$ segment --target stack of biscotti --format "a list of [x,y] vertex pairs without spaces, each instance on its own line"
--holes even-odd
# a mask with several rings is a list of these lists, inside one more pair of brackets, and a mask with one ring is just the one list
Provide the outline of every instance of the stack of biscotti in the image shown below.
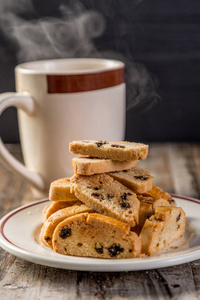
[[[184,234],[185,226],[185,215],[181,208],[177,208],[175,202],[170,195],[153,185],[153,177],[148,171],[135,166],[139,161],[146,159],[148,152],[148,145],[138,143],[85,140],[72,142],[69,146],[70,153],[81,155],[72,159],[74,176],[70,178],[63,178],[52,182],[49,192],[49,199],[55,202],[44,209],[43,216],[44,223],[42,228],[40,237],[43,244],[52,248],[55,252],[67,255],[84,256],[104,258],[131,258],[146,255],[152,255],[163,249],[173,241],[178,239]],[[162,213],[158,212],[158,208],[163,208]],[[166,238],[168,232],[171,238]],[[173,223],[173,227],[168,225]],[[156,231],[157,226],[160,230]]]

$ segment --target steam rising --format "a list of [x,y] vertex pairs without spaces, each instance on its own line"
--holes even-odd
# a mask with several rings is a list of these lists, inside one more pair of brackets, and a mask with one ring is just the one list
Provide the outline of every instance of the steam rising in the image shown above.
[[[88,10],[79,1],[73,1],[68,5],[62,5],[59,7],[60,13],[59,17],[38,17],[37,13],[34,8],[30,0],[6,0],[2,7],[1,28],[8,39],[16,44],[16,53],[19,63],[27,61],[31,61],[43,59],[60,58],[85,57],[97,57],[118,59],[124,62],[126,67],[127,99],[127,109],[132,108],[141,103],[147,103],[146,107],[151,107],[158,97],[155,91],[154,82],[148,72],[143,65],[137,64],[128,60],[119,53],[111,51],[98,51],[93,40],[103,36],[106,26],[106,20],[102,14],[94,10]],[[136,5],[142,1],[135,0]]]

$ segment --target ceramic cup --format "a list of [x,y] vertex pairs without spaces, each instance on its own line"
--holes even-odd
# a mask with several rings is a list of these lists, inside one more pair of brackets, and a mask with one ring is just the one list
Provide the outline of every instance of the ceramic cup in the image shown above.
[[125,98],[124,65],[121,61],[103,59],[60,59],[29,62],[18,65],[15,70],[16,89],[17,93],[5,93],[0,96],[0,110],[1,114],[7,107],[13,106],[17,107],[20,138],[25,166],[18,161],[10,154],[1,140],[0,147],[0,157],[6,164],[25,178],[39,191],[38,196],[44,196],[48,194],[50,183],[55,180],[64,177],[68,177],[73,175],[72,165],[71,160],[73,156],[69,151],[69,143],[74,140],[89,139],[119,141],[124,139],[125,129],[125,109],[126,105]]

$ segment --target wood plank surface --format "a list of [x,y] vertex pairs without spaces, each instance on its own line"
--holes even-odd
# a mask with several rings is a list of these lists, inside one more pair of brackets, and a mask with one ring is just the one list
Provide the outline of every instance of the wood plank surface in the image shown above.
[[[71,300],[76,299],[110,299],[118,300],[139,299],[151,300],[160,299],[176,299],[187,300],[200,299],[200,260],[172,267],[153,270],[130,272],[109,273],[87,272],[80,272],[47,267],[25,261],[25,260],[17,258],[0,248],[0,299],[10,300],[15,299],[49,299],[67,299]],[[198,198],[200,199],[200,144],[171,144],[151,144],[148,158],[144,161],[140,162],[138,166],[145,168],[154,176],[154,183],[161,188],[171,193]],[[19,206],[35,200],[29,184],[0,163],[0,217]],[[22,160],[21,150],[19,145],[9,145],[8,148],[19,160]]]

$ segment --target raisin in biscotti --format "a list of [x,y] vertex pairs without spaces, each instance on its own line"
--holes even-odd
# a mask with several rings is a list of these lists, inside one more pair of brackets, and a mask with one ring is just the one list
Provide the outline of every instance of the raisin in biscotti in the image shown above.
[[138,160],[122,161],[118,161],[109,159],[105,159],[86,157],[80,156],[72,159],[72,164],[74,173],[82,175],[90,175],[104,173],[129,169],[133,167],[137,164]]
[[170,245],[173,241],[177,240],[183,236],[185,231],[185,222],[186,224],[185,214],[182,208],[178,207],[166,207],[162,206],[155,209],[155,214],[145,221],[145,223],[140,234],[140,236],[142,243],[142,252],[147,255],[152,255],[164,249],[168,245]]
[[111,176],[116,180],[117,180],[130,189],[134,192],[137,193],[144,193],[152,189],[152,186],[153,178],[148,171],[142,169],[138,167],[134,167],[131,169],[118,172],[107,173]]
[[142,160],[146,159],[148,152],[148,145],[143,144],[139,143],[125,142],[112,142],[104,141],[88,140],[84,140],[82,141],[74,141],[69,144],[69,151],[75,154],[88,155],[86,156],[101,158],[107,158],[113,160],[117,160],[121,161],[128,160]]
[[122,222],[116,220],[112,218],[95,213],[87,214],[89,213],[83,213],[66,219],[57,226],[53,235],[53,248],[55,252],[66,255],[70,255],[87,257],[106,258],[114,259],[131,258],[139,257],[141,250],[141,241],[137,234],[130,232],[130,226]]
[[52,203],[51,203],[46,206],[45,207],[43,211],[43,223],[54,213],[59,210],[65,208],[75,205],[75,204],[78,205],[84,204],[81,201],[74,200],[70,201],[56,201]]
[[74,194],[70,192],[70,178],[68,177],[66,178],[61,178],[52,182],[50,185],[49,194],[49,199],[53,201],[67,201],[78,200],[76,196]]
[[152,186],[152,189],[144,193],[145,196],[149,196],[157,198],[162,198],[168,201],[170,205],[171,206],[172,206],[176,207],[176,203],[174,199],[173,199],[171,195],[169,195],[169,194],[158,187],[154,186]]
[[81,205],[75,205],[71,207],[64,208],[59,210],[50,216],[45,222],[42,227],[40,234],[40,239],[43,244],[47,246],[52,247],[52,237],[55,229],[58,224],[65,219],[73,215],[85,212],[90,212],[94,211],[85,205],[83,204]]
[[71,179],[71,187],[78,198],[87,205],[92,208],[97,212],[117,219],[123,222],[125,222],[134,227],[138,222],[138,216],[140,203],[135,194],[130,190],[114,179],[110,176],[106,174],[98,174],[89,176],[85,175],[79,175],[75,174]]

